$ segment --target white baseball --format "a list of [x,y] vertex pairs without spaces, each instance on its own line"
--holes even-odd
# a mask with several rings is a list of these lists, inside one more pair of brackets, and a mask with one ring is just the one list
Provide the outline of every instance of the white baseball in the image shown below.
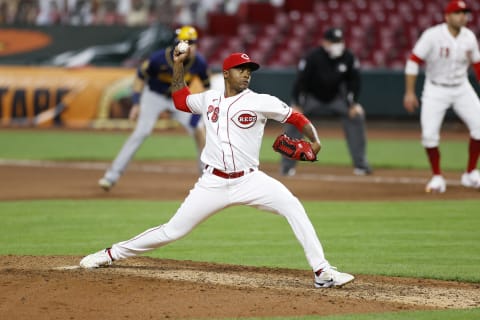
[[178,45],[177,46],[178,51],[181,53],[185,53],[188,49],[189,45],[188,42],[184,41],[180,41]]

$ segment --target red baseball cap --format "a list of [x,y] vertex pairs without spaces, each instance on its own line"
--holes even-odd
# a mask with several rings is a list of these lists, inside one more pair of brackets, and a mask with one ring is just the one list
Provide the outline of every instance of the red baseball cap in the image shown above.
[[242,65],[247,64],[249,65],[252,71],[254,71],[260,68],[259,64],[251,60],[249,56],[245,53],[244,53],[236,52],[238,53],[233,53],[228,56],[223,62],[223,70],[228,70],[235,67]]
[[445,14],[449,14],[451,13],[463,11],[464,12],[470,12],[471,10],[464,1],[455,0],[451,0],[447,5],[444,10]]

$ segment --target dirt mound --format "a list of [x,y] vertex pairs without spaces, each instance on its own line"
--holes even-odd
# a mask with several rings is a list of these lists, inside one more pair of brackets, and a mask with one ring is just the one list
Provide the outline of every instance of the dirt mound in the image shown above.
[[66,256],[0,256],[0,312],[12,319],[31,319],[33,314],[38,319],[109,319],[208,318],[322,315],[410,310],[478,307],[480,303],[480,285],[432,280],[367,276],[359,275],[353,283],[338,289],[313,289],[312,272],[301,270],[260,268],[186,261],[164,260],[141,257],[121,261],[108,268],[85,270],[77,267],[80,257]]

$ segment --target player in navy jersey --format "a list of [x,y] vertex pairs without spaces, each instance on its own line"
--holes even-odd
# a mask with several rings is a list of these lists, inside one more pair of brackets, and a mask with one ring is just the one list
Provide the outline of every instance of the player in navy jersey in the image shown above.
[[[137,120],[136,127],[125,143],[110,167],[98,182],[99,186],[108,192],[118,181],[136,152],[145,140],[152,132],[159,116],[163,112],[168,111],[174,119],[180,123],[195,140],[198,155],[205,145],[205,134],[200,116],[182,112],[175,109],[171,96],[171,86],[173,70],[173,46],[155,52],[145,61],[140,66],[137,71],[137,76],[133,85],[133,105],[129,115],[130,120]],[[189,57],[184,63],[186,84],[190,85],[195,78],[199,78],[204,88],[210,88],[209,78],[210,72],[206,60],[197,50],[198,35],[196,29],[190,26],[184,26],[176,31],[175,45],[181,41],[187,41],[190,46]]]

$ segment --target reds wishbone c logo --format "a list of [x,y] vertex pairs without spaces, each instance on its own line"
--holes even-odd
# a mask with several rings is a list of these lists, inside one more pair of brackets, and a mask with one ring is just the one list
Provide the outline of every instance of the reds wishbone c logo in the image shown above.
[[246,129],[251,127],[255,124],[257,120],[257,116],[255,112],[246,110],[241,110],[236,113],[231,119],[237,126],[243,129]]

